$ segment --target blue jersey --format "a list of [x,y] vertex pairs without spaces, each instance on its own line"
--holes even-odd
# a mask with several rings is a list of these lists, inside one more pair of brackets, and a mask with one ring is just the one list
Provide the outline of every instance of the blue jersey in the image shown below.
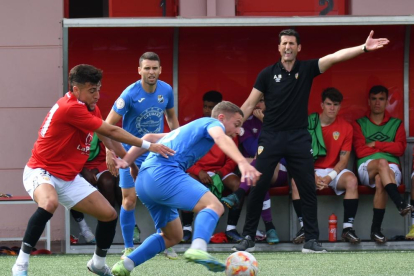
[[[156,89],[154,93],[148,93],[142,88],[141,79],[127,87],[113,105],[113,110],[123,117],[123,129],[127,131],[135,136],[140,138],[148,133],[162,133],[164,130],[164,110],[174,108],[174,98],[172,89],[170,85],[160,80],[157,81]],[[135,161],[139,167],[148,154],[145,154]],[[127,144],[122,144],[127,152],[131,146]]]
[[208,152],[214,144],[214,140],[207,131],[212,127],[219,126],[225,131],[224,125],[218,120],[214,118],[210,118],[206,117],[195,120],[171,132],[165,136],[158,142],[176,151],[175,152],[174,156],[169,156],[169,158],[163,158],[160,154],[151,152],[145,161],[141,164],[141,171],[148,167],[159,166],[175,166],[185,171]]

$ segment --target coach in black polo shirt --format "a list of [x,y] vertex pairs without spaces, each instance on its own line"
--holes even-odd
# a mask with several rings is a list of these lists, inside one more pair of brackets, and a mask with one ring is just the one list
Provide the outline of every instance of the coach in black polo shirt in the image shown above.
[[248,118],[263,94],[266,105],[263,127],[259,140],[256,167],[262,174],[255,187],[251,189],[247,204],[246,222],[243,231],[244,239],[232,249],[239,251],[254,251],[254,240],[262,208],[262,203],[266,192],[269,188],[274,169],[282,157],[286,159],[288,172],[295,180],[301,197],[305,235],[305,242],[302,252],[306,253],[327,251],[318,243],[319,233],[317,215],[317,202],[311,141],[311,137],[307,129],[308,121],[308,101],[313,79],[330,68],[333,64],[353,58],[365,52],[377,50],[390,42],[386,38],[373,39],[373,30],[369,35],[364,45],[343,49],[319,59],[302,61],[295,59],[301,48],[299,33],[291,29],[282,31],[279,35],[279,43],[278,48],[281,55],[280,61],[266,68],[260,72],[250,95],[241,108],[244,113],[244,121]]

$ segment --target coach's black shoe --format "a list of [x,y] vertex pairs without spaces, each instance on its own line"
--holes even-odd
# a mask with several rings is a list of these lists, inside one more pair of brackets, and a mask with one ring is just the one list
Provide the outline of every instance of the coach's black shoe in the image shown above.
[[243,238],[243,239],[240,243],[232,247],[232,251],[239,251],[254,252],[255,250],[255,242],[253,241],[249,235],[248,235]]
[[380,230],[372,230],[371,235],[371,240],[375,241],[378,244],[385,244],[387,241],[386,237],[382,234]]
[[342,241],[348,242],[352,244],[359,244],[360,242],[360,238],[356,235],[355,230],[351,227],[347,227],[349,228],[344,228],[342,234]]
[[321,243],[317,242],[317,240],[316,239],[312,239],[306,242],[305,243],[302,250],[302,253],[327,253],[328,251],[324,248],[323,248]]
[[294,244],[300,244],[304,242],[305,240],[305,234],[304,227],[301,227],[301,228],[297,233],[295,237],[292,241]]
[[399,211],[400,215],[404,217],[406,215],[412,212],[413,210],[413,206],[412,206],[409,204],[406,205],[406,206],[399,208]]

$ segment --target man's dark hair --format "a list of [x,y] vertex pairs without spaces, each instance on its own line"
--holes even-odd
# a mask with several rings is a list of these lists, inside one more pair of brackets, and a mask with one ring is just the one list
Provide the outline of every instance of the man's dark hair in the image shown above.
[[281,37],[284,36],[294,36],[296,37],[296,41],[299,46],[300,42],[300,37],[298,32],[297,32],[293,29],[284,29],[286,30],[282,30],[279,34],[279,45],[281,42]]
[[206,101],[217,103],[222,102],[222,94],[220,92],[213,90],[206,92],[203,96],[203,102]]
[[73,86],[75,86],[78,84],[83,84],[90,83],[94,85],[99,83],[101,81],[102,77],[102,70],[95,67],[91,65],[85,64],[79,64],[71,69],[69,73],[69,79],[68,77],[69,85],[69,90],[73,92]]
[[322,102],[324,102],[326,98],[330,99],[332,102],[336,102],[341,103],[343,100],[343,96],[339,90],[333,87],[329,87],[324,90],[323,91],[321,95],[322,99]]
[[387,100],[388,98],[388,93],[389,93],[387,88],[381,85],[376,85],[378,86],[374,86],[370,89],[369,94],[369,95],[373,94],[375,95],[380,93],[383,92],[386,94]]
[[160,59],[158,55],[156,53],[152,52],[146,52],[140,57],[139,62],[139,66],[141,66],[143,60],[147,60],[158,61],[160,65]]

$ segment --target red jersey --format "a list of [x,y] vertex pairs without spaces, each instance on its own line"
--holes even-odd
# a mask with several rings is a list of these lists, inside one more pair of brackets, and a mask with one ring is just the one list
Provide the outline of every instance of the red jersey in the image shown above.
[[322,127],[323,138],[326,147],[327,155],[323,157],[318,157],[314,164],[315,169],[319,169],[334,168],[339,161],[340,153],[342,151],[352,151],[352,144],[353,130],[352,125],[339,116],[337,116],[334,122],[328,126]]
[[[223,151],[215,144],[214,144],[210,151],[199,160],[191,167],[186,171],[198,176],[198,175],[201,170],[215,172],[220,172],[222,177],[226,176],[228,174],[234,171],[237,165],[232,159],[225,155]],[[238,145],[238,139],[236,138],[232,140]]]
[[89,154],[89,149],[95,130],[99,128],[102,124],[102,120],[100,111],[97,105],[94,111],[88,111],[87,106],[78,100],[72,93],[68,92],[53,106],[44,120],[40,128],[37,139],[32,150],[32,155],[26,165],[31,168],[41,168],[49,172],[54,176],[67,181],[73,180],[81,171],[87,161]]

